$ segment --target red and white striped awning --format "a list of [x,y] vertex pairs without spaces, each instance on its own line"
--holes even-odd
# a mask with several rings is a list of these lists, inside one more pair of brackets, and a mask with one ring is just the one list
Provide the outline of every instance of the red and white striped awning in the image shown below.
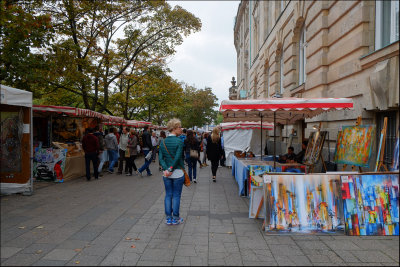
[[91,117],[98,118],[102,120],[104,120],[104,115],[98,112],[93,111],[91,110],[72,107],[62,106],[55,106],[37,105],[33,105],[33,112],[51,112],[59,114],[63,113],[70,116],[83,117]]
[[[252,122],[246,121],[244,122],[230,122],[222,123],[220,124],[221,130],[222,131],[231,130],[242,129],[246,130],[253,129],[260,129],[261,127],[261,123],[259,122]],[[262,129],[269,130],[273,130],[273,123],[263,122],[262,127]]]
[[121,125],[125,124],[126,120],[122,117],[115,116],[109,115],[103,115],[104,117],[104,124],[107,125]]
[[263,116],[262,120],[272,122],[274,121],[274,113],[276,113],[276,122],[283,124],[291,124],[300,119],[313,117],[327,111],[349,109],[353,109],[353,100],[350,98],[288,98],[271,98],[267,99],[237,100],[223,100],[220,107],[220,112],[222,113],[224,122],[247,121],[259,121]]

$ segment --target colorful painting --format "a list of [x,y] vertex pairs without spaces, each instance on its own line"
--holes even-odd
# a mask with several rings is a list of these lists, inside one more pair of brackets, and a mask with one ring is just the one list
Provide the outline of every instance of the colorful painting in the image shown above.
[[306,164],[313,165],[317,163],[320,156],[321,150],[322,150],[326,135],[327,135],[327,131],[320,131],[316,132],[312,132],[308,140],[309,143],[308,143],[306,151],[303,162]]
[[[251,181],[251,185],[258,186],[262,186],[262,178],[264,174],[268,173],[273,171],[273,167],[268,165],[250,165],[249,168],[249,174]],[[257,178],[254,177],[258,176],[257,177]]]
[[354,175],[341,177],[342,185],[342,194],[344,210],[345,229],[346,235],[399,235],[399,174],[377,174],[375,175]]
[[63,182],[63,173],[64,175],[66,157],[67,149],[59,149],[47,148],[45,149],[37,147],[39,148],[35,148],[34,158],[33,175],[37,180],[45,180],[59,182]]
[[259,209],[260,204],[262,205],[261,207],[257,218],[264,218],[265,216],[265,214],[264,201],[262,201],[263,193],[263,187],[258,187],[252,186],[251,189],[250,197],[249,214],[249,218],[256,218],[258,207]]
[[265,223],[265,228],[266,232],[285,233],[293,232],[302,233],[334,233],[343,229],[343,209],[342,200],[340,194],[340,175],[331,175],[322,174],[318,175],[268,175],[264,177],[264,198],[266,210]]
[[371,154],[372,143],[375,135],[375,125],[367,125],[365,126],[344,126],[341,135],[338,135],[338,137],[335,154],[334,161],[339,164],[346,164],[358,166],[363,167],[368,167]]

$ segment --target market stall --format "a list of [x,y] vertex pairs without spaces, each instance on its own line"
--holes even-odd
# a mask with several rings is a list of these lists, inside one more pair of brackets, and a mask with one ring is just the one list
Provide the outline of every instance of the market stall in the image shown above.
[[60,182],[85,175],[85,167],[84,152],[82,148],[81,141],[86,128],[93,128],[96,126],[101,126],[104,120],[110,121],[110,118],[106,118],[103,114],[90,110],[71,107],[55,106],[33,105],[33,118],[34,124],[33,128],[34,148],[34,177],[39,180],[46,180]]
[[0,182],[1,194],[21,193],[29,195],[33,193],[32,172],[32,93],[27,91],[17,89],[0,84],[0,174]]

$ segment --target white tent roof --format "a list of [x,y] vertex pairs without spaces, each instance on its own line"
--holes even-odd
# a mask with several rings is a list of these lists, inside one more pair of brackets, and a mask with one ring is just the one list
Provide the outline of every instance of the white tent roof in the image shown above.
[[31,92],[13,88],[8,86],[2,85],[0,83],[0,103],[3,104],[8,105],[12,105],[28,107],[32,107],[32,94]]

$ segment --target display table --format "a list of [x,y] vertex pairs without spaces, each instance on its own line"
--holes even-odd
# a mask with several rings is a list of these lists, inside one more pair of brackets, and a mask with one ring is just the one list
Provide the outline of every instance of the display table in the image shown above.
[[[67,157],[66,160],[64,175],[64,180],[68,180],[81,177],[86,175],[85,162],[85,156],[77,156],[73,157]],[[93,165],[91,164],[90,163],[91,173],[93,173]]]
[[[262,160],[259,157],[255,158],[237,158],[236,156],[232,156],[232,175],[234,176],[239,188],[239,196],[248,196],[249,191],[251,186],[250,183],[249,174],[250,166],[273,166],[275,162]],[[305,173],[305,165],[297,163],[280,163],[276,162],[276,168],[275,172],[284,172],[294,168],[298,168]],[[247,186],[247,190],[245,190],[246,184]],[[246,183],[247,180],[247,185]]]

